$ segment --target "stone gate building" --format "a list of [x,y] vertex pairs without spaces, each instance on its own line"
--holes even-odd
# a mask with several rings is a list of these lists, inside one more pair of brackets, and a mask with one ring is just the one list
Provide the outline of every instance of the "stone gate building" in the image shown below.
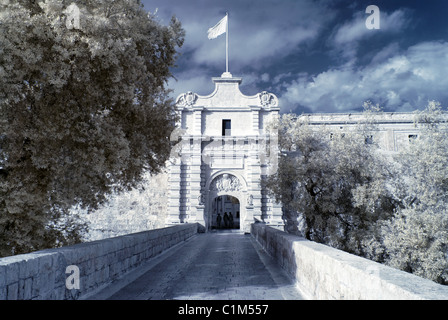
[[[269,131],[268,122],[279,116],[278,99],[273,93],[262,92],[252,96],[242,94],[239,87],[243,80],[225,72],[221,77],[212,78],[216,88],[210,95],[202,96],[192,92],[181,94],[176,101],[179,118],[178,129],[171,134],[171,141],[177,141],[166,170],[159,174],[148,178],[148,183],[143,190],[121,195],[94,215],[88,215],[90,232],[89,241],[155,228],[189,222],[198,222],[207,230],[218,228],[225,228],[224,214],[232,215],[233,224],[228,223],[226,227],[248,231],[250,224],[257,220],[282,229],[283,225],[281,205],[275,202],[262,187],[261,181],[263,177],[276,171],[278,150],[276,132]],[[370,137],[380,148],[381,152],[395,154],[408,147],[413,140],[423,133],[420,125],[416,124],[416,113],[381,112],[373,117],[377,127]],[[359,124],[370,120],[361,113],[298,114],[295,120],[306,122],[317,129],[326,127],[331,135],[341,134],[346,130],[357,130]],[[441,116],[440,122],[448,123],[448,112]],[[218,213],[221,218],[220,226],[218,222]]]
[[169,168],[169,187],[167,225],[191,222],[198,222],[206,230],[217,228],[233,228],[248,232],[251,224],[257,219],[273,226],[283,226],[281,206],[272,199],[263,188],[261,182],[263,176],[275,172],[278,154],[276,133],[268,128],[269,121],[277,117],[279,113],[278,99],[273,93],[262,92],[252,96],[242,94],[239,87],[243,79],[234,77],[229,73],[225,73],[220,77],[212,78],[216,88],[210,95],[202,96],[192,92],[181,94],[176,101],[177,111],[179,115],[178,129],[171,136],[171,141],[178,141],[172,152]]

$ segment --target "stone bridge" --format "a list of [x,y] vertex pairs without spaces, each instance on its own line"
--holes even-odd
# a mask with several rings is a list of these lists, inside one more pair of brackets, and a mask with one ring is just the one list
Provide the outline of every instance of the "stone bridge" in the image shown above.
[[185,224],[66,247],[40,251],[0,259],[0,300],[32,299],[55,300],[81,299],[86,300],[128,299],[133,300],[234,300],[361,299],[448,299],[448,288],[425,279],[319,244],[283,232],[260,223],[253,223],[250,234],[229,231],[198,233],[198,224]]

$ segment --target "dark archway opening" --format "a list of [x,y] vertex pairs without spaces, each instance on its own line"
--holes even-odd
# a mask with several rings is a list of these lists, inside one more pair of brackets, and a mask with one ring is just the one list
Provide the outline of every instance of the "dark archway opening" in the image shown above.
[[212,229],[240,229],[240,203],[238,198],[228,195],[224,195],[222,196],[218,196],[213,199],[212,206],[212,224],[211,222]]

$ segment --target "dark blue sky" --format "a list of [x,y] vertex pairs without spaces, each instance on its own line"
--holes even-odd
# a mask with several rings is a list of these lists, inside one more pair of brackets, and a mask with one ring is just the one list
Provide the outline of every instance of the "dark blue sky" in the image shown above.
[[[445,108],[448,104],[448,0],[374,0],[364,1],[324,0],[142,0],[146,10],[153,12],[157,9],[157,15],[162,24],[167,24],[173,14],[181,21],[186,31],[186,40],[176,67],[173,72],[178,81],[171,81],[170,85],[174,90],[173,96],[190,90],[203,95],[211,93],[214,88],[211,77],[220,76],[225,70],[225,34],[213,40],[207,39],[207,30],[218,22],[229,10],[230,72],[235,76],[244,78],[241,89],[244,94],[250,95],[266,90],[278,95],[283,112],[349,112],[361,110],[363,102],[368,100],[380,105],[387,111],[411,111],[424,108],[429,100],[439,100]],[[369,14],[365,13],[367,5],[377,5],[380,10],[380,30],[370,30],[364,25]]]

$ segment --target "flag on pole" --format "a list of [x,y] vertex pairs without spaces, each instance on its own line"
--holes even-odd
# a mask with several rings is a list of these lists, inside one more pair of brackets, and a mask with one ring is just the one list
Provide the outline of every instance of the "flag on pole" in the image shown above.
[[228,15],[227,15],[219,21],[216,25],[208,30],[208,39],[214,39],[216,38],[220,35],[226,32],[227,28],[228,19]]

